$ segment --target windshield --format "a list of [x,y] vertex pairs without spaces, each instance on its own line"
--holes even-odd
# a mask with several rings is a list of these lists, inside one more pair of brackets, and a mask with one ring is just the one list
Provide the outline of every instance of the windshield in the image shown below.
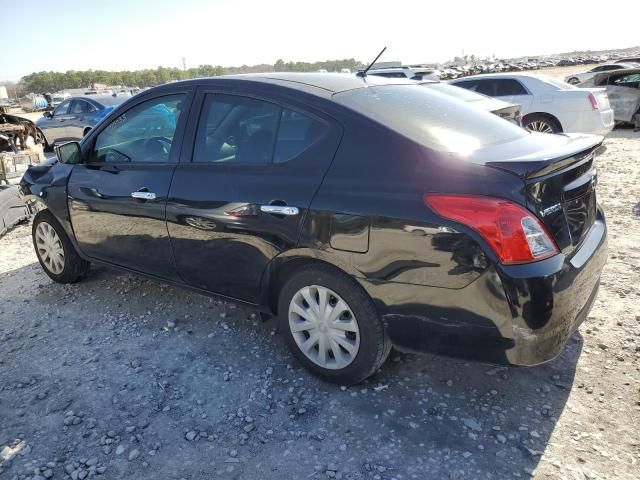
[[471,102],[487,100],[489,97],[473,91],[463,88],[444,83],[423,83],[421,85],[435,90],[442,93],[466,102]]
[[361,113],[420,144],[436,150],[467,155],[484,146],[512,141],[527,136],[526,131],[486,111],[469,106],[464,102],[438,92],[434,89],[416,85],[391,85],[362,88],[337,93],[333,97],[336,102]]

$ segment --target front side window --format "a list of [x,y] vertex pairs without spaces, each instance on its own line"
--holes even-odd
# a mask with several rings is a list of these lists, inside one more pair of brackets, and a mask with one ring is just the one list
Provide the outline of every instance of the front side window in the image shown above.
[[65,100],[56,107],[54,111],[53,116],[65,115],[68,113],[71,102],[71,100]]
[[92,157],[93,161],[113,163],[134,162],[168,162],[174,135],[180,116],[185,95],[177,94],[152,99],[141,103],[120,115],[107,126],[97,137]]

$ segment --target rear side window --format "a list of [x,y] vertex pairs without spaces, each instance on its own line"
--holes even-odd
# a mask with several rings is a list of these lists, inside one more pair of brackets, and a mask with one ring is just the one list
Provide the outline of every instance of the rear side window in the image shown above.
[[210,94],[205,97],[199,124],[194,152],[193,161],[203,163],[250,164],[265,164],[286,162],[298,156],[323,136],[327,128],[322,122],[306,114],[281,107],[273,103],[252,98],[228,95]]
[[327,131],[327,126],[320,121],[310,116],[300,112],[286,109],[282,110],[275,151],[274,156],[274,163],[280,163],[285,162],[298,156],[313,144],[325,135]]
[[332,97],[335,101],[362,114],[412,140],[435,150],[458,153],[464,155],[488,145],[512,141],[529,135],[524,130],[488,112],[470,106],[463,102],[418,84],[416,85],[395,85],[373,86],[337,93]]
[[527,91],[520,82],[514,79],[496,79],[495,84],[496,94],[493,96],[505,96],[522,95],[526,95],[529,93]]

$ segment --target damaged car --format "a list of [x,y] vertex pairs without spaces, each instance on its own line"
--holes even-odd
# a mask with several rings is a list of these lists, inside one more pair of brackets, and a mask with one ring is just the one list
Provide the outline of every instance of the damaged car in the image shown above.
[[607,257],[607,229],[603,212],[596,200],[596,158],[604,137],[584,134],[547,135],[529,132],[489,112],[409,80],[325,73],[271,73],[188,80],[155,87],[126,101],[78,142],[57,147],[58,163],[31,167],[19,183],[24,200],[36,211],[32,226],[33,245],[43,271],[56,283],[74,283],[87,275],[91,264],[110,265],[202,293],[227,297],[278,317],[279,329],[292,354],[311,372],[340,385],[356,384],[376,372],[394,346],[403,351],[428,352],[513,365],[535,365],[555,358],[590,311],[597,294],[600,276]]
[[21,150],[27,150],[27,140],[30,136],[36,144],[44,142],[44,140],[41,134],[38,130],[34,122],[22,117],[4,113],[4,109],[0,109],[0,152],[6,151],[16,153]]
[[640,68],[633,69],[624,69],[600,73],[589,80],[580,84],[579,87],[605,87],[608,95],[609,101],[614,111],[614,119],[617,124],[632,124],[635,122],[636,127],[640,127]]

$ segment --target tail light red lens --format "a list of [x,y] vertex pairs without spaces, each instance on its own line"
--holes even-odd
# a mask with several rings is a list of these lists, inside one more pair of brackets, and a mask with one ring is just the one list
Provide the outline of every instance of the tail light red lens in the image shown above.
[[515,264],[532,262],[553,256],[560,251],[544,226],[531,212],[517,204],[508,200],[498,198],[470,195],[424,194],[424,201],[434,212],[443,217],[463,224],[475,230],[486,241],[497,256],[500,262],[504,264]]
[[598,106],[597,101],[593,93],[589,93],[588,98],[590,103],[593,110],[598,110]]

